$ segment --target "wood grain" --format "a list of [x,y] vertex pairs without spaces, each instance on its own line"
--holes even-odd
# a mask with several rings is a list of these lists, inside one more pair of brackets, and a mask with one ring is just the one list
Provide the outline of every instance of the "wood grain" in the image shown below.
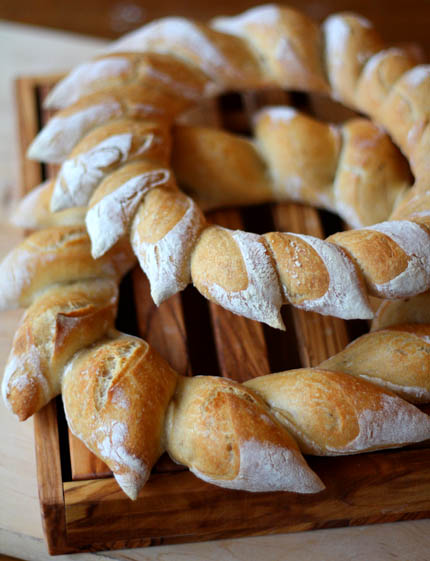
[[20,192],[22,196],[42,181],[42,170],[41,166],[38,162],[27,160],[25,155],[28,147],[40,128],[38,113],[38,100],[35,94],[36,88],[37,78],[22,78],[15,81],[15,91],[17,106],[20,109],[17,113],[18,137],[19,141],[20,179]]
[[191,366],[189,358],[187,343],[187,337],[181,299],[179,295],[175,295],[157,307],[151,298],[149,282],[142,270],[137,267],[133,272],[133,285],[139,334],[144,339],[161,354],[178,373],[185,376],[191,375]]
[[64,507],[63,482],[60,449],[56,402],[54,399],[34,416],[34,425],[38,489],[41,509],[42,523],[50,554],[65,553],[73,550],[67,545],[66,534],[66,523]]
[[83,442],[73,435],[70,430],[68,430],[71,471],[73,480],[81,480],[91,478],[108,477],[113,474],[103,461],[90,452]]
[[[192,537],[193,541],[245,535],[259,535],[366,523],[370,519],[372,523],[427,517],[430,512],[430,498],[428,492],[430,477],[430,450],[407,450],[334,458],[312,458],[311,465],[327,484],[327,490],[317,495],[297,495],[289,493],[249,493],[237,491],[226,491],[198,480],[189,472],[154,475],[134,503],[122,501],[121,492],[112,480],[65,483],[66,514],[68,533],[72,542],[83,548],[94,541],[94,534],[104,544],[117,540],[141,538],[160,543],[180,543]],[[133,525],[124,522],[132,517]],[[169,501],[163,500],[167,493]]]

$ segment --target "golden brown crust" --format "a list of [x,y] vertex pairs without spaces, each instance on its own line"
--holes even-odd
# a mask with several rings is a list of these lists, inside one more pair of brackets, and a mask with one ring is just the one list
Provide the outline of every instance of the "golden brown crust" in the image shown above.
[[391,327],[398,324],[412,323],[416,325],[418,330],[420,323],[430,324],[430,291],[406,299],[392,301],[388,300],[382,301],[376,311],[376,314],[371,327],[372,331],[376,331],[384,328]]
[[333,203],[332,189],[338,164],[341,145],[341,138],[338,130],[297,112],[293,109],[274,108],[273,110],[263,110],[257,117],[255,123],[255,132],[258,144],[267,163],[269,172],[272,178],[275,193],[281,198],[294,199],[320,206],[332,207]]
[[272,191],[270,179],[267,174],[266,165],[253,144],[248,140],[219,130],[202,127],[176,126],[173,131],[172,166],[179,184],[193,196],[204,209],[209,209],[214,206],[247,204],[251,201],[256,204],[272,200]]
[[355,97],[356,105],[372,117],[376,117],[382,104],[385,100],[395,82],[406,72],[415,66],[419,61],[414,53],[403,49],[391,48],[382,51],[370,59],[364,68],[359,80]]
[[350,454],[380,448],[399,446],[400,442],[406,443],[411,438],[429,439],[430,433],[430,419],[410,404],[397,397],[392,393],[365,380],[339,372],[332,372],[319,368],[295,370],[259,377],[245,383],[246,386],[257,392],[269,405],[279,420],[285,424],[295,437],[304,452],[319,455],[329,455]]
[[0,268],[0,281],[2,292],[0,303],[2,308],[25,306],[30,304],[36,294],[47,286],[57,283],[68,282],[101,277],[117,280],[128,271],[135,262],[135,258],[131,250],[128,240],[122,240],[100,259],[95,260],[91,257],[90,248],[90,242],[84,226],[65,226],[46,229],[32,234],[13,250],[8,255],[3,261]]
[[91,107],[111,103],[119,104],[115,113],[116,118],[132,117],[141,118],[168,118],[177,114],[185,110],[191,104],[181,96],[176,95],[172,92],[164,91],[158,88],[150,87],[145,84],[141,85],[132,85],[125,85],[120,92],[115,88],[104,90],[84,97],[72,105],[56,113],[55,117],[63,119],[74,115]]
[[[247,460],[244,448],[250,442],[255,449],[255,460],[258,461],[258,446],[298,452],[298,447],[291,435],[273,418],[264,401],[246,387],[230,380],[212,376],[200,376],[191,378],[181,378],[176,392],[170,404],[166,421],[167,449],[174,460],[188,466],[195,473],[214,482],[231,481],[240,478]],[[271,466],[266,466],[267,474]]]
[[152,466],[164,450],[163,437],[164,420],[168,404],[175,390],[177,375],[161,357],[142,340],[130,336],[113,333],[111,340],[103,340],[95,346],[79,353],[69,365],[64,376],[62,391],[66,414],[70,429],[100,458],[107,463],[124,490],[131,498],[135,498],[149,476]]
[[4,397],[20,420],[25,420],[40,409],[61,391],[61,378],[64,367],[74,353],[100,339],[108,330],[113,328],[117,309],[118,290],[114,281],[101,279],[95,279],[47,289],[27,310],[13,340],[12,347],[6,367],[3,388]]
[[327,292],[330,281],[330,276],[322,259],[313,248],[303,240],[293,235],[276,232],[263,235],[266,241],[267,241],[274,256],[281,281],[287,300],[293,304],[300,304],[307,300],[313,300],[321,297]]
[[355,107],[355,92],[358,80],[367,61],[374,55],[382,50],[385,46],[380,36],[369,21],[362,17],[355,14],[345,12],[336,14],[327,18],[323,25],[325,40],[325,61],[330,84],[335,97],[350,107]]
[[327,238],[327,240],[340,246],[353,256],[354,260],[360,268],[366,281],[371,294],[378,295],[373,285],[386,283],[396,277],[406,269],[408,265],[408,257],[404,251],[388,236],[380,232],[363,229],[358,231],[353,231],[341,232]]
[[414,155],[424,132],[428,127],[428,98],[429,78],[428,66],[422,65],[413,68],[404,74],[396,81],[378,112],[378,118],[390,131],[395,141],[410,159],[413,173],[419,178],[421,169],[415,165],[422,160]]
[[178,224],[184,216],[189,206],[188,198],[177,190],[173,189],[160,188],[149,192],[139,210],[139,222],[137,226],[141,242],[153,244],[160,240]]
[[[90,63],[78,69],[50,94],[45,102],[45,106],[51,108],[62,108],[76,101],[82,96],[91,94],[102,90],[125,86],[129,84],[144,84],[161,89],[167,89],[173,85],[181,88],[182,93],[189,94],[185,97],[196,98],[204,94],[206,89],[210,83],[210,79],[198,67],[193,67],[177,58],[173,60],[170,55],[159,53],[118,52],[104,54],[97,57]],[[79,78],[84,72],[87,79],[81,84]],[[111,72],[107,72],[105,68],[111,68]]]
[[399,151],[380,127],[365,119],[355,119],[347,122],[342,128],[343,140],[343,150],[336,176],[334,199],[339,212],[347,221],[350,216],[353,227],[370,225],[386,220],[392,212],[397,202],[403,195],[412,183],[408,164]]
[[[326,92],[328,88],[322,61],[322,44],[323,40],[318,25],[302,13],[292,8],[287,7],[267,6],[268,10],[269,20],[262,17],[258,19],[246,19],[246,13],[235,18],[216,18],[211,24],[218,30],[236,34],[244,38],[260,57],[263,68],[268,77],[280,84],[287,89]],[[271,24],[274,18],[277,22],[276,27]]]
[[364,335],[351,343],[342,351],[320,364],[320,368],[328,370],[342,372],[356,376],[364,377],[380,385],[390,388],[403,398],[413,402],[427,402],[430,396],[430,325],[419,326],[414,324],[394,326],[388,329]]
[[196,245],[192,256],[191,267],[191,272],[194,285],[207,297],[211,297],[207,288],[216,283],[228,292],[238,292],[244,290],[248,287],[248,276],[245,262],[237,242],[233,238],[230,231],[218,226],[210,226],[204,230]]

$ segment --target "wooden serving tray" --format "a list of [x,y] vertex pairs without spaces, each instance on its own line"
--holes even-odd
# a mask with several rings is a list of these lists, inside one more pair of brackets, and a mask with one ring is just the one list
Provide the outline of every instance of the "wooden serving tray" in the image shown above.
[[[424,446],[345,457],[326,458],[308,457],[309,463],[325,483],[326,490],[316,495],[302,495],[290,493],[251,493],[227,490],[205,483],[164,455],[155,467],[150,479],[135,502],[129,500],[120,489],[106,466],[67,431],[61,399],[56,399],[37,414],[34,421],[39,493],[43,525],[50,553],[55,554],[157,545],[375,523],[430,517],[430,447]],[[348,322],[287,307],[283,310],[287,331],[281,332],[235,315],[205,300],[191,287],[156,308],[152,302],[146,277],[137,267],[122,283],[118,329],[146,338],[182,375],[202,374],[219,375],[242,381],[271,372],[318,364],[344,347],[348,341],[367,330],[365,322]],[[243,228],[257,232],[283,230],[322,237],[340,229],[340,221],[328,214],[298,204],[279,204],[240,210],[232,209],[210,213],[209,219],[230,228]],[[50,116],[42,107],[43,100],[57,77],[18,78],[16,88],[23,194],[56,172],[55,167],[25,160],[26,147]],[[287,97],[282,91],[241,96],[226,96],[212,106],[212,121],[237,131],[246,132],[250,113],[262,103],[285,103]],[[295,97],[302,107],[321,107],[321,103],[303,96]]]

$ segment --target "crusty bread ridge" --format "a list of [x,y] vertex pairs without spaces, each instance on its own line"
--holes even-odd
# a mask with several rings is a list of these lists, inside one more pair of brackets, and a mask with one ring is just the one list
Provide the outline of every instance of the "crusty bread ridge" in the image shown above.
[[[426,66],[418,65],[410,50],[388,49],[369,21],[352,14],[334,14],[321,27],[293,9],[271,5],[254,8],[236,17],[216,19],[207,26],[179,18],[168,18],[152,23],[116,42],[107,54],[74,70],[51,94],[48,105],[63,107],[34,141],[28,154],[44,160],[76,162],[76,143],[83,143],[83,157],[98,160],[110,144],[107,168],[95,166],[104,178],[92,196],[99,202],[86,213],[94,258],[102,255],[124,234],[131,234],[133,248],[151,281],[153,297],[157,304],[192,281],[203,294],[231,310],[280,328],[279,308],[284,302],[348,319],[373,317],[368,295],[389,299],[409,298],[430,288],[429,214],[426,194],[428,130],[426,101],[430,75]],[[354,232],[336,234],[324,243],[302,235],[293,273],[281,264],[294,252],[298,242],[289,235],[277,237],[277,249],[283,244],[282,259],[274,248],[273,233],[254,244],[246,233],[224,231],[217,236],[212,255],[205,244],[207,224],[190,199],[188,213],[182,214],[183,197],[177,189],[171,203],[171,215],[182,216],[177,222],[165,219],[170,228],[163,236],[149,243],[135,232],[143,230],[150,214],[141,211],[149,194],[175,182],[169,172],[171,126],[175,118],[192,106],[196,99],[231,89],[271,86],[327,93],[341,102],[371,116],[388,131],[409,160],[415,181],[404,202],[400,201],[408,184],[408,171],[379,129],[364,121],[351,122],[342,129],[342,152],[334,129],[325,128],[327,160],[321,174],[332,175],[333,167],[340,168],[330,193],[326,181],[310,187],[315,178],[293,167],[295,162],[307,169],[306,160],[294,157],[282,167],[283,157],[275,152],[280,139],[300,135],[308,139],[310,122],[287,109],[264,110],[255,122],[260,151],[269,162],[275,192],[284,189],[288,196],[337,210],[354,225],[367,224]],[[104,192],[105,174],[110,165],[132,166],[135,159],[150,162],[159,180],[118,180],[114,191]],[[234,279],[238,267],[229,270],[227,282],[224,270],[206,270],[196,257],[203,254],[210,264],[217,261],[228,236],[231,251],[241,254],[243,279]],[[316,261],[315,252],[320,260],[321,277],[330,276],[323,294],[324,278],[319,279],[315,293],[297,291],[297,284],[309,283],[307,265]],[[374,141],[379,150],[368,147],[360,176],[368,175],[357,196],[348,186],[358,179],[354,172],[361,158],[352,145]],[[126,139],[118,124],[133,118],[149,124],[146,132],[137,130]],[[265,190],[257,162],[257,188],[250,189],[250,197],[260,189],[263,197]],[[273,279],[269,296],[265,300],[262,281]],[[120,136],[116,159],[112,155],[113,137]],[[312,158],[317,170],[320,148],[315,146]],[[370,203],[376,214],[365,218],[364,208]],[[255,265],[266,271],[263,279],[255,278]],[[384,183],[396,183],[387,199]],[[119,127],[118,134],[109,135],[103,127]],[[381,172],[380,159],[394,161]],[[157,147],[157,141],[167,145],[164,152]],[[179,247],[187,247],[179,257],[175,257]],[[390,255],[393,266],[388,268],[386,255]],[[360,208],[360,197],[370,197]],[[182,73],[177,70],[186,65],[190,71]],[[382,194],[373,198],[376,186]],[[245,158],[250,158],[250,151],[244,148]],[[342,174],[340,162],[345,161],[345,170]],[[373,200],[385,201],[382,207]]]

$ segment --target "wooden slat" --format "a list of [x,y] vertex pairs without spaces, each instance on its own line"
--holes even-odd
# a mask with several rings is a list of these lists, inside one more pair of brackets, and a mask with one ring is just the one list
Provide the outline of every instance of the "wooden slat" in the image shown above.
[[108,477],[112,475],[111,470],[107,467],[105,463],[92,453],[88,449],[81,440],[74,436],[72,432],[68,429],[69,443],[69,448],[72,479],[75,480],[82,480],[90,478]]
[[88,448],[68,429],[68,435],[72,480],[81,480],[90,477],[96,478],[109,476],[111,472],[104,462],[87,449]]
[[126,501],[122,492],[112,480],[105,480],[65,483],[65,493],[67,529],[70,540],[76,545],[87,546],[99,541],[110,546],[116,540],[147,539],[154,543],[174,543],[236,536],[307,530],[351,524],[376,523],[429,516],[430,510],[430,449],[381,452],[356,456],[324,458],[312,458],[311,467],[321,476],[327,487],[322,493],[315,495],[299,495],[291,493],[251,493],[225,490],[197,479],[189,472],[156,475],[151,478],[135,502]]
[[[56,112],[55,110],[48,110],[43,107],[43,103],[52,88],[54,84],[41,84],[37,89],[38,98],[40,101],[41,106],[40,109],[40,115],[41,123],[42,127],[47,123]],[[46,179],[54,178],[59,170],[61,164],[45,163],[43,165],[45,172]]]
[[178,373],[185,376],[191,375],[191,368],[187,345],[187,337],[181,299],[179,294],[170,298],[158,307],[154,304],[150,292],[149,281],[141,269],[137,266],[133,273],[134,296],[139,333],[153,348],[157,350]]
[[[222,375],[240,382],[244,382],[257,376],[268,374],[270,370],[267,354],[267,349],[261,324],[230,312],[210,301],[209,305],[219,364]],[[243,224],[239,211],[231,209],[210,213],[210,221],[230,229],[243,229]]]
[[[343,349],[349,343],[345,322],[340,319],[294,308],[292,310],[302,364],[305,367],[316,366],[329,357]],[[325,237],[318,214],[315,209],[302,205],[290,203],[274,205],[273,210],[274,223],[276,230],[310,235],[321,238]]]

